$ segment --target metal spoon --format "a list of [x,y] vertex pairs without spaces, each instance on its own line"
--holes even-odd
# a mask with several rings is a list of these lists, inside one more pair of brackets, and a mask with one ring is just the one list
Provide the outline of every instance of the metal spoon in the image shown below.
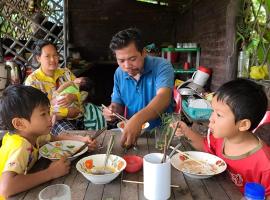
[[107,146],[106,155],[104,163],[104,170],[106,166],[107,165],[108,159],[111,153],[112,148],[114,144],[114,139],[115,135],[113,133],[110,137],[110,138],[109,142]]

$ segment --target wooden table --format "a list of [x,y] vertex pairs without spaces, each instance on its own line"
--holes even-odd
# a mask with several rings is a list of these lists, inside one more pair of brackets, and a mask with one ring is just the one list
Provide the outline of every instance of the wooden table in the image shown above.
[[[72,162],[72,168],[69,174],[65,176],[46,183],[36,187],[28,191],[19,194],[9,199],[15,200],[22,199],[27,200],[38,199],[39,192],[45,187],[52,184],[61,183],[65,183],[71,187],[72,195],[72,200],[115,200],[119,199],[128,200],[139,200],[144,199],[143,188],[143,184],[125,183],[121,180],[126,180],[143,181],[143,170],[142,170],[135,174],[131,174],[124,172],[118,176],[115,180],[108,184],[104,185],[94,185],[86,179],[76,170],[75,165],[76,163],[81,157]],[[170,199],[179,199],[183,200],[200,199],[204,200],[211,199],[226,200],[230,199],[235,200],[241,199],[242,195],[241,194],[229,179],[225,173],[206,179],[201,180],[189,178],[173,167],[172,168],[171,184],[178,185],[181,187],[177,188],[172,188],[171,197]],[[145,132],[145,136],[141,136],[138,140],[138,152],[132,149],[128,150],[128,154],[137,154],[142,156],[152,152],[159,152],[155,147],[155,139]],[[106,131],[99,139],[103,147],[96,151],[95,153],[103,153],[106,151],[106,147],[111,131]],[[119,155],[124,155],[124,150],[120,147],[120,143],[119,141],[121,133],[117,133],[116,140],[112,153]],[[47,167],[50,161],[41,158],[34,167],[33,171]],[[188,148],[185,143],[182,148],[182,150]],[[173,140],[174,145],[180,141]],[[87,156],[85,153],[82,157]]]

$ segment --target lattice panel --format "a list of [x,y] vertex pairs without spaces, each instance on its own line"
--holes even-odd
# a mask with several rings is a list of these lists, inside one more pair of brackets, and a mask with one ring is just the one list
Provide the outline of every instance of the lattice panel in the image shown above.
[[64,32],[63,26],[64,22],[64,0],[5,0],[0,3],[0,23],[2,43],[3,52],[4,56],[10,56],[14,58],[14,60],[27,66],[31,66],[33,68],[39,67],[32,55],[32,47],[34,42],[39,39],[44,39],[53,41],[57,46],[60,53],[60,65],[63,66],[65,61],[64,51],[65,47]]

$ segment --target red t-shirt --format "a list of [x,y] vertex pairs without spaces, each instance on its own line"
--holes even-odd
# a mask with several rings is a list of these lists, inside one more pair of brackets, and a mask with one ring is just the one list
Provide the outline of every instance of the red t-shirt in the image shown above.
[[265,188],[266,192],[266,196],[270,196],[270,147],[265,144],[261,141],[259,145],[255,149],[251,151],[246,154],[239,156],[228,156],[224,155],[223,151],[224,147],[224,139],[215,139],[211,133],[209,139],[210,145],[206,138],[204,141],[204,151],[215,155],[219,157],[224,160],[227,164],[227,170],[231,179],[234,183],[239,188],[242,193],[244,192],[244,186],[246,182],[254,182],[262,184]]

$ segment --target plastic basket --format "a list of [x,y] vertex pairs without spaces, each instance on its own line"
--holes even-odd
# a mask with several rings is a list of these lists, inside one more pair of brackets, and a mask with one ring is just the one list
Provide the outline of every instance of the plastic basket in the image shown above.
[[212,109],[206,108],[208,109],[198,108],[188,107],[188,102],[185,100],[183,100],[182,103],[182,107],[184,111],[191,119],[195,121],[202,120],[202,121],[204,120],[208,120],[210,118],[212,111]]

